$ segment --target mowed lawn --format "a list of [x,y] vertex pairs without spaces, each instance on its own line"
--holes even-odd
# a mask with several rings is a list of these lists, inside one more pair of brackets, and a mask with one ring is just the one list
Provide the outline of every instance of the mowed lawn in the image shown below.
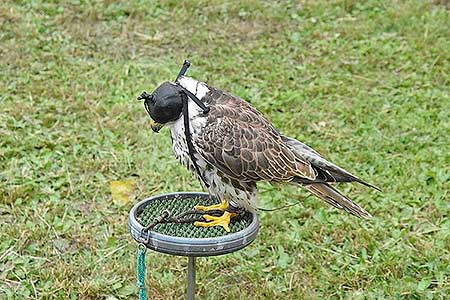
[[[200,191],[200,186],[173,157],[167,128],[157,135],[150,130],[149,121],[141,103],[134,100],[144,90],[151,91],[161,82],[174,79],[185,57],[192,61],[190,76],[249,100],[283,132],[310,145],[334,162],[383,189],[381,193],[356,184],[339,187],[375,216],[370,220],[361,220],[327,205],[298,188],[260,184],[260,207],[273,208],[299,202],[299,206],[260,215],[261,227],[257,240],[244,250],[226,256],[197,259],[197,299],[448,299],[450,292],[450,153],[450,14],[448,1],[348,1],[205,1],[136,1],[119,4],[114,1],[0,1],[0,299],[136,299],[136,245],[127,230],[128,211],[140,199],[169,191]],[[185,291],[186,258],[147,252],[149,299],[183,299]],[[138,182],[134,200],[122,206],[111,200],[110,181],[134,179]]]

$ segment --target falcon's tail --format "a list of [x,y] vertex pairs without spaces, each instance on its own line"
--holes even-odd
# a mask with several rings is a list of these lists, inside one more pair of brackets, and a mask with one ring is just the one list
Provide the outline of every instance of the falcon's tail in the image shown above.
[[305,185],[302,186],[310,192],[336,208],[342,209],[353,215],[364,218],[372,218],[371,214],[355,203],[350,199],[328,184],[326,183],[314,183]]

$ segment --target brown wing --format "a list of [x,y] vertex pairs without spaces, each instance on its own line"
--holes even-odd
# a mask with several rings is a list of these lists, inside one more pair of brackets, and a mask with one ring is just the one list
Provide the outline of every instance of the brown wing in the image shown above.
[[210,108],[207,118],[207,125],[199,136],[196,143],[197,151],[210,163],[229,176],[242,181],[256,181],[260,180],[277,181],[290,181],[299,177],[308,180],[315,180],[317,172],[309,162],[300,157],[284,142],[281,134],[254,108],[248,103],[236,97],[212,88],[205,99]]

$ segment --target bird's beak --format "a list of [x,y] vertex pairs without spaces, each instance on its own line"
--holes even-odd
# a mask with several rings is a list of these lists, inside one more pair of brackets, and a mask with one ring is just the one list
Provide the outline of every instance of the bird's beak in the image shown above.
[[156,133],[158,133],[164,126],[164,124],[158,123],[153,120],[151,120],[151,129]]

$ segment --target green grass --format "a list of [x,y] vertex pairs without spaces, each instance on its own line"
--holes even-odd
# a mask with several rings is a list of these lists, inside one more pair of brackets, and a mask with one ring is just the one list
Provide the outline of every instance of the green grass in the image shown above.
[[[108,182],[135,177],[138,183],[136,200],[159,193],[200,190],[200,186],[172,156],[168,131],[153,135],[143,105],[134,100],[141,91],[154,89],[158,83],[174,79],[184,58],[192,60],[191,76],[249,100],[282,131],[309,144],[330,159],[383,189],[383,194],[358,185],[340,187],[376,217],[367,222],[333,209],[312,197],[302,200],[308,194],[296,188],[260,185],[260,206],[275,207],[299,201],[303,204],[280,212],[262,213],[260,235],[252,245],[233,255],[198,259],[198,299],[445,299],[450,293],[449,141],[450,131],[450,15],[446,1],[285,1],[284,2],[191,1],[182,5],[175,1],[135,1],[131,3],[69,1],[64,3],[37,1],[0,2],[0,299],[135,299],[136,245],[127,232],[127,214],[133,203],[121,207],[112,203]],[[183,299],[187,259],[148,252],[148,283],[151,299]]]

